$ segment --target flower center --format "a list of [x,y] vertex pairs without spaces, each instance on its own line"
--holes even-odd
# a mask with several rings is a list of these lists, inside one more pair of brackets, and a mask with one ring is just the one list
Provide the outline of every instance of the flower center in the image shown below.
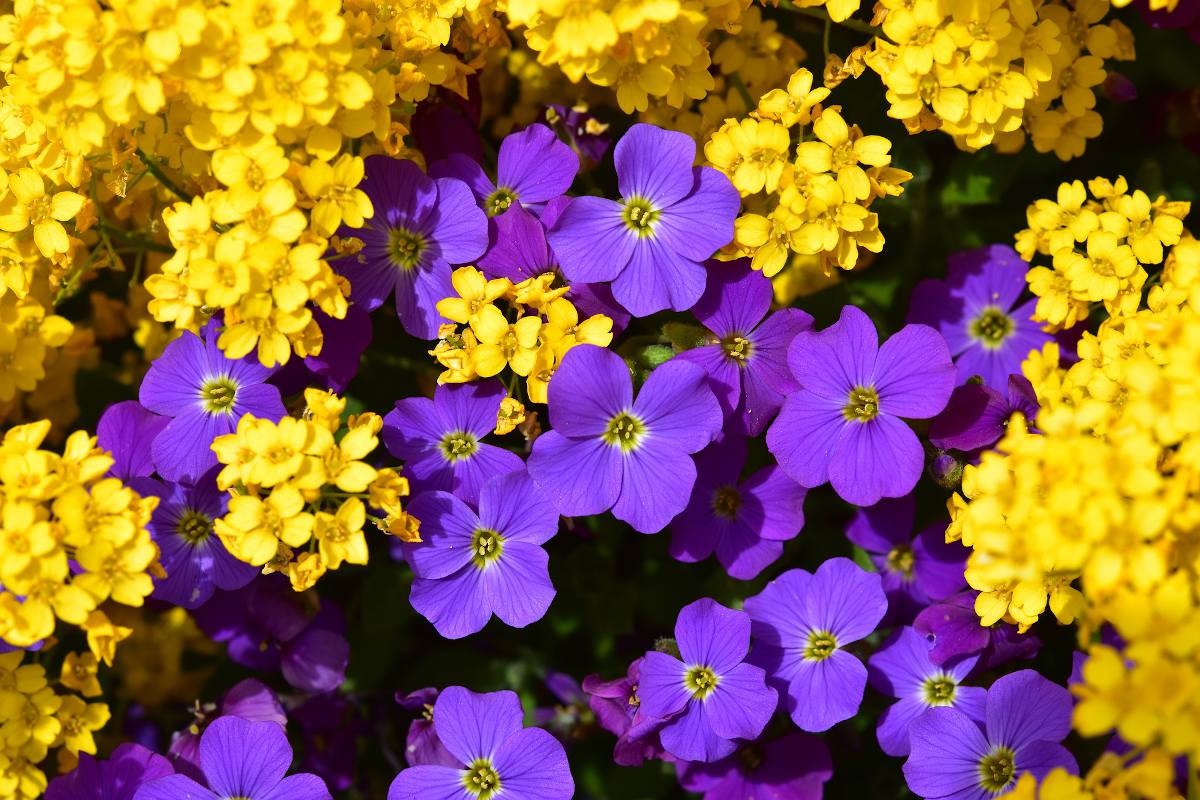
[[689,668],[685,674],[684,681],[686,687],[696,699],[703,700],[714,691],[718,683],[718,676],[710,667],[697,665]]
[[764,763],[764,754],[761,748],[756,745],[750,745],[741,749],[738,753],[738,757],[743,767],[746,771],[751,772],[759,768]]
[[622,213],[622,218],[627,227],[640,237],[646,237],[652,235],[654,226],[662,213],[647,200],[637,197],[626,200]]
[[712,504],[714,513],[722,518],[731,519],[735,518],[740,507],[741,503],[740,493],[735,486],[725,486],[718,489],[714,494]]
[[482,569],[499,558],[503,549],[503,537],[494,531],[481,528],[473,532],[472,539],[472,562],[478,567]]
[[911,547],[907,545],[899,545],[891,550],[887,555],[887,565],[890,570],[900,574],[906,580],[911,579],[913,574],[914,562],[914,555]]
[[485,200],[484,203],[486,213],[490,216],[495,216],[505,211],[517,201],[517,194],[510,189],[502,187],[495,189]]
[[488,800],[497,794],[500,790],[501,784],[500,777],[488,759],[480,758],[471,763],[463,774],[462,781],[467,792],[480,800]]
[[987,348],[997,348],[1013,333],[1014,325],[1012,318],[996,306],[988,306],[971,322],[970,331],[972,337],[979,341]]
[[929,706],[949,706],[953,705],[958,683],[952,676],[940,672],[925,679],[922,688],[923,699]]
[[446,434],[441,441],[439,446],[446,460],[452,462],[468,458],[474,454],[478,448],[478,441],[472,434],[460,431]]
[[237,386],[233,380],[226,376],[221,376],[207,381],[201,386],[200,396],[206,411],[211,414],[224,413],[230,413],[236,400]]
[[605,431],[602,435],[603,440],[610,445],[620,447],[625,453],[636,448],[645,432],[645,427],[641,420],[626,412],[622,412],[611,419]]
[[176,528],[178,535],[190,544],[195,545],[202,543],[213,531],[213,519],[206,514],[187,508],[177,521]]
[[879,412],[879,395],[873,387],[864,387],[860,386],[850,390],[847,403],[843,409],[843,416],[847,421],[867,422],[875,418]]
[[837,648],[837,640],[831,632],[814,630],[809,633],[807,643],[802,651],[804,659],[815,661],[821,661],[829,658]]
[[980,786],[991,793],[998,793],[1005,789],[1012,781],[1015,772],[1014,755],[1010,749],[1003,747],[997,747],[979,762]]
[[736,362],[739,367],[745,367],[752,354],[752,345],[751,341],[737,334],[733,334],[721,340],[720,344],[723,351],[728,358]]
[[393,264],[404,270],[411,270],[419,264],[426,247],[426,241],[422,235],[404,228],[397,227],[389,230],[388,235],[388,253]]

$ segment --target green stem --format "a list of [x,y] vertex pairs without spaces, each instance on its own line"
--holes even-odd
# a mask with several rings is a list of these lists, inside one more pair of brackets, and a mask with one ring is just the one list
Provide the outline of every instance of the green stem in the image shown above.
[[114,238],[121,243],[152,251],[170,254],[174,253],[175,249],[169,245],[141,237],[107,223],[101,222],[98,227],[105,236]]
[[825,21],[822,41],[824,58],[828,61],[831,52],[830,41],[831,33],[833,24],[832,20],[827,18]]
[[798,6],[791,0],[780,0],[780,7],[802,15],[839,25],[851,30],[877,36],[882,35],[882,31],[879,27],[873,26],[868,23],[853,19],[838,21],[833,20],[824,8],[818,7],[804,7]]
[[184,191],[168,177],[164,173],[161,166],[157,160],[147,154],[140,148],[137,148],[136,153],[147,169],[159,182],[163,186],[183,201],[188,202],[192,201],[192,196]]

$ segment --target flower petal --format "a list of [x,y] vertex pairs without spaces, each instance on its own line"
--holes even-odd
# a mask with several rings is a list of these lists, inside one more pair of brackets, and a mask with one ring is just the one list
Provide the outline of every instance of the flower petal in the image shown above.
[[472,564],[447,577],[440,579],[415,578],[412,585],[409,600],[412,607],[432,624],[441,636],[448,639],[459,639],[482,630],[492,615],[491,609],[487,606],[481,571]]
[[844,500],[859,506],[873,505],[885,497],[900,497],[909,493],[920,478],[924,464],[924,452],[915,434],[898,418],[882,414],[866,422],[847,422],[830,456],[828,473],[831,485]]
[[791,718],[800,729],[810,732],[821,732],[844,720],[851,718],[857,713],[862,701],[867,678],[867,670],[857,658],[838,648],[822,661],[803,660],[796,671],[787,689]]
[[[621,465],[620,493],[612,507],[613,515],[641,533],[654,533],[660,531],[675,517],[686,508],[696,477],[696,470],[692,457],[669,445],[650,440],[645,445],[623,454],[618,448],[601,444],[617,457]],[[582,466],[569,468],[583,470]]]
[[633,253],[637,238],[624,223],[620,204],[601,197],[584,196],[573,198],[547,233],[547,238],[569,283],[590,283],[611,281],[625,269]]
[[560,141],[550,128],[541,124],[533,124],[521,131],[506,136],[501,143],[497,161],[497,185],[513,190],[522,204],[536,204],[543,203],[567,193],[579,168],[579,158],[568,145]]
[[1005,746],[1015,750],[1035,741],[1061,742],[1071,730],[1072,698],[1067,689],[1050,681],[1034,671],[1026,669],[1015,672],[996,680],[988,690],[987,703],[987,736],[992,744]]
[[462,768],[433,765],[419,765],[402,770],[393,781],[388,791],[387,800],[473,800],[476,796],[467,792],[462,780]]
[[[664,239],[652,236],[636,240],[626,267],[611,281],[614,298],[635,317],[644,317],[668,308],[681,311],[691,308],[701,297],[705,288],[706,270],[703,265],[672,250]],[[599,242],[592,245],[599,249]]]
[[695,183],[692,170],[695,154],[695,143],[692,137],[680,132],[667,130],[645,123],[637,123],[630,127],[614,148],[614,162],[621,196],[627,200],[636,197],[648,200],[660,209],[678,202],[691,192]]
[[955,386],[956,374],[945,340],[933,329],[923,325],[907,325],[889,339],[880,347],[875,366],[875,387],[878,393],[881,412],[907,418],[922,419],[934,416],[944,408]]
[[494,759],[506,740],[522,729],[523,712],[519,698],[511,691],[476,693],[459,686],[450,686],[441,692],[435,702],[433,714],[438,736],[449,752],[466,765],[479,758]]
[[231,716],[217,718],[205,731],[200,742],[200,763],[209,786],[221,797],[257,797],[274,788],[282,779],[291,765],[293,753],[284,730],[277,723],[250,721]]
[[727,176],[710,167],[693,167],[692,174],[695,183],[687,196],[680,201],[664,209],[655,229],[655,236],[663,240],[669,249],[687,258],[700,261],[710,258],[716,252],[734,239],[734,221],[740,205],[740,197]]
[[697,665],[709,667],[720,675],[743,661],[749,648],[751,621],[747,613],[728,608],[709,598],[702,598],[686,606],[679,612],[674,631],[682,659],[688,667]]
[[585,516],[600,513],[611,508],[620,496],[624,466],[620,451],[597,438],[571,439],[551,430],[536,438],[527,466],[530,476],[551,501],[558,512],[565,516]]
[[548,389],[548,400],[550,420],[554,429],[563,435],[572,437],[601,436],[614,416],[633,407],[632,379],[628,367],[620,356],[611,350],[593,345],[582,344],[571,348],[551,379]]
[[720,407],[713,393],[708,387],[707,376],[702,368],[688,361],[672,359],[654,370],[643,384],[633,405],[634,414],[645,424],[647,446],[651,443],[657,448],[667,446],[688,453],[694,453],[706,447],[720,430],[723,419]]
[[493,764],[499,776],[504,793],[517,798],[536,798],[540,800],[566,800],[574,795],[574,784],[567,756],[563,746],[552,734],[539,728],[525,728],[507,738],[497,753]]
[[480,522],[482,526],[501,533],[507,541],[519,541],[540,545],[552,538],[558,531],[559,516],[554,507],[533,482],[526,471],[522,469],[490,480],[483,486],[480,496]]
[[540,546],[521,541],[504,542],[504,549],[498,561],[483,570],[483,587],[489,609],[507,625],[518,628],[524,627],[544,617],[556,593],[548,574],[548,554]]
[[909,725],[910,754],[902,769],[909,788],[921,798],[956,798],[960,800],[984,800],[992,795],[980,786],[979,763],[988,751],[988,745],[979,726],[958,710],[950,708],[933,708],[925,711]]
[[813,489],[829,480],[830,463],[839,438],[848,424],[842,413],[843,401],[832,401],[802,389],[788,397],[767,433],[766,442],[769,450],[785,473],[802,486]]
[[715,690],[704,700],[709,721],[715,733],[723,738],[752,740],[757,739],[775,712],[778,698],[775,690],[766,685],[764,669],[742,662],[731,669],[719,673],[719,682]]

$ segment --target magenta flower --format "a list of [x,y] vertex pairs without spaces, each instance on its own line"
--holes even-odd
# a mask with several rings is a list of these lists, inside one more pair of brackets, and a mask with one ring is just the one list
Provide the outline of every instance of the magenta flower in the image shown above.
[[165,758],[148,750],[139,744],[119,744],[108,760],[99,760],[86,753],[79,753],[79,763],[74,770],[51,781],[46,789],[44,800],[132,800],[140,786],[156,779],[170,775],[174,772],[170,762]]
[[283,728],[275,722],[258,722],[227,715],[216,720],[205,730],[200,743],[200,768],[204,777],[204,785],[184,775],[171,775],[147,783],[138,790],[134,800],[229,800],[332,800],[325,783],[315,775],[304,773],[285,777],[293,759],[293,752]]
[[405,758],[409,766],[417,766],[425,764],[438,764],[448,766],[457,766],[458,761],[445,747],[438,737],[432,720],[434,704],[439,694],[439,690],[431,686],[405,694],[397,693],[395,698],[398,705],[405,710],[416,715],[409,725],[406,736]]
[[936,331],[923,325],[907,325],[880,346],[874,325],[863,311],[847,305],[836,323],[823,331],[798,333],[789,348],[788,362],[801,390],[789,395],[767,435],[768,447],[786,473],[803,486],[813,488],[828,481],[843,500],[861,506],[872,505],[884,497],[899,497],[909,493],[921,475],[924,459],[922,445],[900,417],[919,419],[932,417],[944,408],[954,386],[954,368],[944,341]]
[[440,384],[435,390],[433,399],[415,397],[398,400],[394,409],[385,416],[381,439],[391,454],[405,461],[405,472],[411,483],[414,495],[426,491],[449,491],[471,503],[478,502],[481,485],[491,477],[523,469],[522,459],[511,451],[483,442],[483,438],[494,430],[500,405],[506,393],[501,383],[494,379],[462,384]]
[[1023,375],[1008,375],[1006,393],[988,386],[969,383],[956,387],[945,409],[930,422],[929,435],[931,443],[940,448],[972,452],[992,445],[1002,438],[1013,413],[1021,412],[1029,426],[1033,426],[1040,407],[1032,385]]
[[695,143],[691,136],[642,123],[634,124],[616,145],[614,156],[621,201],[591,196],[575,197],[550,230],[549,238],[570,283],[612,281],[614,298],[635,316],[642,317],[667,308],[684,311],[696,303],[704,292],[706,272],[703,262],[733,238],[733,223],[740,205],[740,197],[726,176],[710,167],[694,167]]
[[754,740],[760,735],[778,705],[776,691],[766,685],[764,670],[745,661],[750,639],[750,619],[745,612],[729,609],[705,597],[681,609],[674,630],[680,657],[657,651],[646,652],[642,666],[639,693],[644,714],[667,719],[659,734],[666,752],[682,760],[712,762],[729,755],[738,747],[737,740]]
[[441,742],[457,761],[454,766],[427,764],[407,768],[397,775],[388,792],[387,800],[441,800],[511,796],[520,800],[566,800],[574,795],[574,783],[563,745],[548,732],[538,728],[522,728],[523,712],[518,696],[510,691],[477,694],[459,686],[450,686],[440,693],[433,707],[434,724]]
[[393,293],[399,320],[407,333],[421,339],[436,339],[439,326],[446,321],[434,310],[438,301],[454,294],[450,280],[451,266],[468,263],[482,255],[487,246],[487,218],[477,206],[469,188],[457,179],[427,177],[414,162],[377,155],[365,158],[365,177],[359,188],[372,200],[374,215],[363,228],[343,228],[338,234],[362,240],[363,246],[359,253],[332,261],[333,266],[351,282],[351,300],[371,311],[381,306]]
[[697,479],[687,508],[671,523],[670,556],[684,562],[700,561],[715,553],[718,560],[730,576],[741,580],[751,580],[782,555],[785,542],[797,536],[804,524],[803,507],[806,491],[774,465],[766,466],[744,480],[740,477],[747,458],[746,439],[722,437],[696,456]]
[[585,516],[609,510],[641,533],[661,531],[686,505],[697,475],[691,455],[706,446],[718,432],[723,417],[701,367],[675,358],[653,370],[634,401],[630,370],[617,353],[591,345],[578,345],[568,352],[550,382],[548,392],[549,417],[554,428],[535,439],[528,464],[529,474],[564,516]]
[[887,605],[878,574],[866,572],[845,557],[826,560],[813,574],[799,569],[788,570],[767,585],[760,594],[745,599],[745,607],[753,623],[753,632],[756,642],[750,661],[767,669],[770,684],[778,689],[794,722],[804,731],[821,732],[857,713],[866,685],[867,671],[859,659],[845,650],[846,646],[869,635],[883,618]]
[[918,796],[927,800],[986,800],[1006,792],[1023,773],[1031,773],[1039,780],[1057,766],[1077,775],[1079,769],[1074,758],[1060,743],[1071,731],[1072,700],[1068,691],[1031,670],[1021,670],[998,679],[987,691],[983,726],[957,708],[932,708],[923,712],[909,727],[911,753],[902,770],[909,788]]
[[686,790],[702,794],[703,800],[821,800],[824,795],[824,784],[833,776],[830,752],[821,739],[795,730],[768,742],[746,742],[733,754],[713,763],[679,762],[676,766],[680,784]]
[[1014,660],[1033,659],[1040,650],[1041,642],[1034,632],[1018,633],[1013,625],[982,626],[973,606],[978,592],[972,590],[955,594],[941,601],[934,602],[916,616],[912,626],[930,642],[929,657],[933,663],[942,665],[964,656],[979,654],[978,666],[981,671],[990,670]]
[[710,385],[720,402],[726,418],[725,432],[759,436],[783,404],[783,397],[799,389],[787,365],[788,347],[797,333],[811,329],[812,317],[797,309],[783,309],[767,316],[773,294],[770,280],[741,260],[732,264],[711,263],[707,289],[691,312],[710,332],[712,343],[680,353],[680,358],[700,364],[708,372]]
[[168,753],[177,771],[200,781],[205,780],[200,766],[200,746],[203,731],[209,723],[224,716],[232,716],[247,720],[272,722],[286,730],[288,717],[275,693],[269,687],[255,679],[249,678],[241,681],[230,689],[217,705],[197,705],[192,722],[172,735]]
[[581,689],[589,695],[589,704],[600,726],[618,737],[613,754],[614,763],[623,766],[639,766],[647,760],[663,757],[664,753],[658,733],[664,722],[662,718],[649,716],[642,707],[638,691],[643,660],[640,656],[630,664],[625,677],[609,681],[601,681],[598,675],[590,675],[584,678]]

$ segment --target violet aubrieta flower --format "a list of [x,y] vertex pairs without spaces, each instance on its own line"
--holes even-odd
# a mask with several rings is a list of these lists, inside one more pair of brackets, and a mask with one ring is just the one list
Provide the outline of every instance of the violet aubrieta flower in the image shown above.
[[97,425],[97,445],[112,454],[114,462],[109,473],[128,483],[131,479],[153,475],[155,470],[152,453],[152,445],[158,434],[171,422],[170,418],[153,413],[136,401],[130,400],[113,404],[106,408]]
[[647,760],[663,757],[664,753],[657,733],[665,720],[647,714],[641,705],[639,690],[641,667],[644,659],[640,657],[632,662],[623,678],[603,682],[595,673],[584,678],[581,689],[589,695],[589,704],[600,726],[618,737],[613,754],[614,763],[623,766],[639,766]]
[[426,491],[448,491],[471,503],[478,503],[481,485],[491,477],[523,469],[522,459],[511,451],[483,442],[483,438],[494,430],[500,405],[507,392],[498,380],[492,379],[464,384],[440,384],[435,390],[433,399],[414,397],[399,400],[394,409],[385,416],[382,438],[390,454],[404,460],[406,473],[414,495]]
[[160,552],[160,561],[167,577],[154,580],[153,597],[192,610],[208,600],[216,589],[231,591],[241,588],[252,581],[260,570],[233,557],[214,533],[213,521],[224,515],[228,504],[228,493],[217,490],[215,467],[194,483],[179,482],[167,484],[152,478],[135,479],[133,486],[141,495],[160,498],[147,527]]
[[509,134],[501,142],[497,158],[496,181],[492,181],[477,161],[463,154],[452,154],[445,159],[431,165],[429,175],[435,178],[457,178],[467,185],[488,217],[500,215],[513,207],[522,206],[538,209],[547,202],[565,194],[570,187],[579,168],[579,157],[545,125],[533,124],[521,131]]
[[184,775],[171,775],[144,784],[137,792],[135,800],[270,800],[332,800],[325,783],[315,775],[303,773],[285,777],[294,757],[284,729],[274,722],[259,722],[228,716],[216,720],[205,730],[200,742],[200,767],[204,777],[204,785]]
[[770,741],[745,743],[733,754],[713,763],[679,762],[676,766],[679,782],[684,789],[702,794],[703,800],[820,800],[824,795],[824,785],[833,775],[831,758],[827,746],[817,737],[796,730]]
[[139,397],[141,404],[150,411],[173,418],[153,440],[152,455],[157,472],[165,479],[195,481],[219,462],[210,446],[216,437],[233,432],[239,419],[245,414],[278,422],[286,413],[278,388],[266,382],[274,371],[263,366],[252,356],[241,359],[228,359],[216,343],[220,332],[214,320],[202,330],[203,338],[188,331],[166,346],[163,352],[151,365],[140,386]]
[[670,556],[684,562],[701,561],[714,553],[730,577],[749,581],[782,555],[784,542],[795,537],[804,525],[803,506],[806,492],[774,464],[764,467],[743,480],[741,474],[746,461],[747,447],[745,438],[723,436],[695,457],[697,477],[688,506],[671,523]]
[[914,534],[915,497],[911,494],[901,498],[886,498],[872,506],[858,510],[846,531],[847,538],[854,544],[866,551],[880,575],[889,606],[884,624],[911,622],[917,613],[932,601],[945,598],[965,587],[964,571],[969,551],[958,542],[945,542],[946,520],[935,523]]
[[587,111],[585,107],[568,107],[561,105],[552,104],[547,106],[545,117],[550,125],[564,136],[566,140],[588,164],[594,164],[602,159],[611,144],[611,137],[608,133],[608,126]]
[[466,184],[454,178],[434,179],[424,174],[414,162],[376,154],[365,159],[365,177],[359,188],[368,195],[376,212],[363,228],[343,228],[339,234],[361,240],[364,246],[358,253],[330,262],[351,283],[351,300],[371,311],[381,306],[393,292],[398,316],[406,332],[420,339],[436,339],[439,326],[446,321],[436,313],[436,302],[454,294],[450,279],[451,266],[474,261],[488,247],[487,220]]
[[588,196],[574,198],[551,229],[548,237],[570,283],[611,281],[615,298],[635,316],[643,317],[666,308],[685,310],[695,304],[705,290],[706,269],[702,263],[733,238],[733,222],[741,202],[737,191],[725,175],[709,167],[694,167],[695,141],[688,135],[639,122],[631,127],[617,144],[613,155],[622,200]]
[[709,268],[708,287],[692,312],[711,334],[711,343],[681,353],[679,357],[704,366],[726,418],[725,432],[759,436],[782,405],[784,396],[799,389],[787,365],[788,346],[797,333],[812,328],[812,317],[797,309],[782,309],[767,316],[773,295],[771,281],[759,271],[752,270],[745,259],[730,264],[712,263]]
[[991,446],[1002,437],[1013,414],[1019,412],[1024,416],[1028,425],[1032,427],[1039,409],[1039,404],[1033,387],[1024,375],[1015,374],[1008,376],[1007,385],[1004,390],[970,382],[955,388],[945,409],[930,422],[929,433],[931,443],[940,448],[970,452]]
[[286,729],[288,718],[276,694],[266,685],[255,679],[244,679],[230,689],[218,704],[197,704],[193,710],[193,721],[172,735],[168,753],[176,771],[198,780],[203,780],[203,773],[200,767],[200,745],[203,732],[212,721],[225,716],[234,716],[245,720],[272,722]]
[[645,381],[634,401],[632,378],[623,358],[610,350],[587,344],[570,348],[548,387],[549,417],[554,428],[535,439],[528,463],[529,474],[564,516],[586,516],[612,509],[612,514],[643,534],[659,531],[686,506],[697,475],[691,455],[706,446],[720,429],[723,415],[701,367],[675,358],[656,368]]
[[578,680],[565,673],[551,670],[546,673],[544,683],[556,701],[553,705],[536,707],[533,712],[534,723],[539,727],[545,728],[566,744],[572,741],[591,720],[592,714],[588,705],[588,696],[583,690]]
[[978,669],[989,670],[1014,660],[1035,658],[1041,646],[1041,640],[1032,632],[1018,633],[1013,625],[999,624],[988,627],[982,625],[974,607],[978,592],[972,590],[962,592],[931,604],[916,616],[912,626],[927,639],[931,647],[929,655],[933,663],[941,665],[967,655],[979,655]]
[[820,332],[801,332],[792,340],[787,360],[801,389],[789,395],[767,435],[767,445],[784,471],[800,484],[811,489],[828,481],[843,500],[861,506],[872,505],[884,497],[899,497],[911,492],[922,472],[925,454],[917,437],[901,418],[925,419],[942,411],[954,387],[954,368],[942,336],[925,325],[907,325],[880,346],[875,328],[869,317],[855,306],[844,306],[838,322]]
[[1058,766],[1075,775],[1079,769],[1073,756],[1060,743],[1071,730],[1072,699],[1068,691],[1031,670],[1023,670],[1001,677],[988,689],[985,704],[985,723],[981,725],[959,709],[946,707],[926,709],[909,727],[911,753],[902,770],[909,788],[918,796],[927,800],[986,800],[1003,793],[1023,774],[1029,772],[1039,779]]
[[387,800],[445,800],[452,798],[479,800],[508,797],[524,800],[566,800],[574,795],[574,783],[563,745],[548,732],[539,728],[522,728],[523,712],[518,696],[510,691],[478,694],[457,685],[442,690],[434,705],[433,717],[439,738],[456,760],[455,766],[426,764],[407,768],[397,775],[388,792]]
[[911,299],[908,321],[932,326],[943,335],[957,366],[957,383],[963,383],[974,374],[980,376],[986,385],[1003,391],[1010,373],[1016,373],[1031,350],[1038,350],[1052,338],[1033,317],[1037,298],[1018,303],[1026,285],[1025,275],[1030,266],[1010,246],[991,245],[949,256],[947,280],[926,279],[916,286]]
[[409,598],[414,609],[432,623],[442,637],[457,639],[482,630],[493,614],[512,627],[524,627],[543,618],[555,594],[548,572],[548,556],[542,545],[558,532],[558,515],[523,470],[492,478],[481,487],[477,513],[463,501],[448,492],[424,492],[410,503],[408,511],[421,522],[421,542],[404,546],[405,559],[412,567],[415,577]]
[[443,745],[437,735],[433,722],[433,709],[440,690],[431,686],[408,693],[396,693],[395,700],[400,707],[414,715],[406,734],[405,758],[409,766],[416,766],[424,764],[436,764],[455,767],[459,762]]
[[137,744],[126,743],[118,746],[107,760],[99,760],[86,753],[80,753],[78,766],[70,772],[51,781],[45,791],[44,800],[132,800],[139,788],[145,783],[172,774],[174,770],[167,759]]
[[976,665],[978,657],[970,656],[942,665],[935,665],[929,658],[930,642],[912,627],[901,627],[868,661],[868,675],[872,686],[881,693],[898,699],[880,715],[877,736],[882,751],[891,756],[907,756],[909,752],[909,724],[927,709],[935,707],[950,707],[958,709],[975,722],[983,723],[986,689],[961,685]]
[[747,613],[727,608],[708,598],[702,598],[682,608],[675,624],[675,639],[680,657],[657,651],[646,652],[641,669],[639,695],[644,712],[653,717],[668,718],[659,733],[665,751],[682,760],[711,762],[726,757],[736,750],[738,740],[756,740],[777,708],[777,692],[766,685],[764,670],[745,661],[750,641],[751,623]]
[[745,607],[752,621],[755,644],[750,661],[767,669],[770,684],[778,690],[793,720],[803,730],[817,733],[853,716],[860,706],[868,674],[860,660],[843,648],[871,634],[885,614],[887,605],[879,574],[866,572],[847,558],[828,559],[813,573],[798,569],[788,570],[769,583],[760,593],[745,600]]

